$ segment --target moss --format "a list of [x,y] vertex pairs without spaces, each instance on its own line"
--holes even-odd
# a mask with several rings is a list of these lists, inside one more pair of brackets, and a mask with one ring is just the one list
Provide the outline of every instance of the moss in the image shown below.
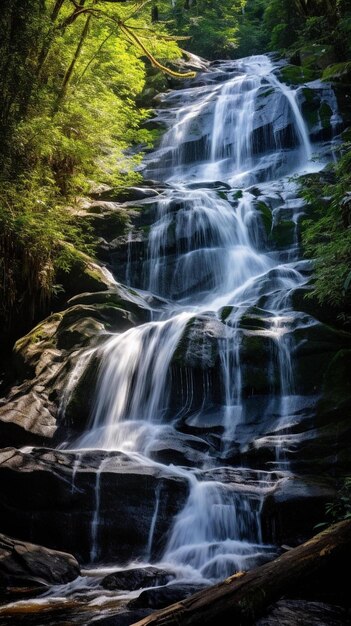
[[265,97],[263,98],[270,96],[273,92],[274,94],[274,88],[270,88],[265,91],[260,93],[260,97]]
[[59,271],[57,275],[57,281],[63,288],[66,300],[78,294],[85,292],[96,292],[107,291],[110,287],[109,281],[104,274],[102,268],[95,263],[92,258],[87,255],[76,250],[72,245],[68,247],[70,258],[68,267]]
[[227,200],[227,196],[226,192],[222,191],[218,191],[217,193],[219,197],[223,200]]
[[281,249],[290,246],[293,242],[295,230],[295,224],[291,221],[285,220],[281,220],[278,224],[274,225],[270,234],[269,237],[270,242],[277,248]]
[[34,328],[31,332],[18,340],[15,345],[15,351],[18,352],[22,350],[29,345],[38,343],[43,340],[51,338],[54,334],[58,325],[61,321],[63,316],[61,313],[55,313],[47,319],[36,326]]
[[261,214],[262,221],[267,235],[268,236],[270,235],[272,228],[272,215],[271,211],[269,207],[265,202],[261,201],[260,201],[256,203],[256,208]]
[[233,192],[232,196],[233,200],[240,200],[243,196],[243,191],[240,189],[234,192]]
[[289,84],[300,85],[309,82],[318,78],[318,73],[314,70],[304,65],[302,66],[288,65],[280,69],[282,80]]
[[220,312],[220,318],[223,323],[228,317],[229,317],[233,310],[233,307],[231,306],[226,306],[222,308]]
[[303,68],[313,72],[313,76],[310,80],[320,77],[321,71],[328,67],[330,65],[335,62],[335,54],[332,45],[314,43],[311,45],[307,44],[299,50]]
[[184,331],[182,335],[175,351],[173,355],[172,363],[182,365],[183,363],[189,340],[189,335],[192,328],[196,322],[196,318],[194,317],[189,320],[186,325]]
[[258,308],[254,307],[248,310],[242,317],[240,321],[240,327],[244,329],[253,330],[262,330],[266,329],[270,327],[270,323],[262,317],[262,311]]
[[126,233],[128,222],[128,215],[127,211],[117,210],[105,212],[101,211],[98,213],[93,213],[86,215],[84,219],[92,227],[95,236],[104,238],[108,240],[122,235]]
[[331,127],[331,123],[330,121],[333,113],[332,110],[328,104],[324,102],[322,102],[322,103],[319,110],[319,115],[320,119],[323,129],[327,129]]
[[319,122],[319,109],[320,103],[318,98],[316,98],[316,93],[312,90],[308,88],[303,88],[304,101],[302,107],[303,115],[305,120],[310,128],[315,127]]
[[244,361],[250,364],[255,363],[255,365],[261,364],[260,365],[267,364],[271,354],[272,340],[268,337],[256,333],[244,334],[242,341],[241,356]]

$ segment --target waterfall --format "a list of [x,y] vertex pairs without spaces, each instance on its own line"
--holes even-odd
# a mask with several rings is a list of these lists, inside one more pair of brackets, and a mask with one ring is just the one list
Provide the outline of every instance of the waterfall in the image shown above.
[[[169,467],[188,479],[190,497],[173,522],[161,561],[190,576],[204,580],[216,580],[265,560],[273,549],[264,545],[260,517],[264,500],[279,478],[267,469],[255,470],[227,460],[234,457],[238,441],[249,422],[250,399],[266,384],[269,399],[260,411],[261,417],[271,411],[274,429],[289,428],[289,416],[294,410],[294,341],[291,333],[302,322],[291,306],[291,292],[308,281],[298,254],[297,226],[302,206],[290,176],[311,166],[312,147],[295,91],[278,80],[272,60],[266,56],[256,56],[237,62],[224,62],[197,81],[165,96],[164,107],[158,116],[169,126],[159,149],[147,158],[146,173],[168,183],[157,202],[155,220],[149,232],[146,255],[139,275],[143,276],[143,289],[166,299],[169,304],[153,314],[153,321],[111,337],[100,351],[101,365],[90,427],[77,444],[81,447],[130,452],[143,463],[155,463],[152,454],[156,443],[171,435],[182,447],[190,427],[201,427],[199,438],[211,421],[222,431],[222,441],[215,452],[203,454],[197,466]],[[271,234],[283,215],[293,216],[292,240],[274,245]],[[92,522],[92,558],[97,556],[100,471],[97,476],[96,514]],[[151,556],[161,493],[155,492],[155,507],[145,552]],[[279,464],[282,458],[280,437],[272,435],[275,459],[282,472],[287,471],[286,463]],[[263,226],[262,204],[272,216],[271,231]],[[129,236],[127,278],[131,280],[130,264],[132,240]],[[206,328],[206,334],[196,343],[196,328]],[[251,379],[248,373],[257,359],[259,365]],[[213,377],[220,377],[220,385],[214,391]],[[200,371],[203,388],[196,387]],[[282,238],[288,230],[285,219]]]

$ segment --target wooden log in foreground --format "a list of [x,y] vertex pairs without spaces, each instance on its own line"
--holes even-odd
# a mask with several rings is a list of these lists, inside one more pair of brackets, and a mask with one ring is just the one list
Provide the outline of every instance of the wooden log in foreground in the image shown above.
[[131,626],[189,626],[231,623],[236,626],[251,624],[263,613],[266,607],[275,602],[282,596],[292,594],[301,591],[313,581],[328,580],[332,586],[342,566],[347,565],[345,572],[347,572],[351,555],[351,521],[344,521],[330,527],[303,544],[289,551],[271,562],[248,572],[234,575],[220,583],[201,591],[186,599],[154,613]]

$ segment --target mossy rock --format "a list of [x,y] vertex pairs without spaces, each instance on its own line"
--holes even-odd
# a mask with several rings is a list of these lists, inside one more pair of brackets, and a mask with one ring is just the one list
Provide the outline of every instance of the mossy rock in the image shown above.
[[224,306],[220,311],[220,318],[222,322],[226,322],[225,321],[231,314],[234,308],[233,306]]
[[172,363],[184,367],[196,368],[200,370],[211,369],[215,367],[218,355],[218,340],[225,337],[226,330],[222,323],[216,318],[203,316],[199,316],[191,319],[187,324],[183,334],[172,359]]
[[128,224],[128,215],[126,211],[118,210],[112,210],[108,212],[86,214],[84,219],[91,227],[96,237],[101,237],[109,241],[117,237],[122,235],[126,232]]
[[336,325],[339,311],[332,306],[326,303],[321,304],[313,294],[312,287],[304,286],[296,289],[291,293],[292,305],[295,310],[307,313],[316,319],[331,326]]
[[301,85],[314,80],[318,78],[318,72],[310,68],[305,65],[300,66],[292,65],[286,65],[280,69],[280,75],[282,81],[290,85]]
[[64,328],[58,328],[57,345],[60,350],[71,350],[75,348],[82,348],[85,346],[90,344],[92,340],[103,333],[105,329],[104,325],[102,323],[91,317],[84,317]]
[[[343,385],[348,394],[350,388],[345,376],[345,364],[351,353],[351,336],[347,333],[333,329],[325,324],[317,324],[311,327],[298,329],[294,333],[295,347],[295,372],[296,386],[304,393],[321,393],[326,400],[329,395],[331,403],[337,399],[339,393],[337,379],[340,375],[340,389]],[[335,360],[337,353],[341,353],[339,358]],[[345,349],[345,357],[340,357]],[[339,373],[333,374],[334,370]],[[334,393],[334,386],[337,391]]]
[[240,360],[245,363],[259,365],[267,364],[270,361],[272,353],[273,343],[272,339],[261,334],[248,332],[243,334],[240,351]]
[[118,306],[114,304],[104,304],[90,305],[78,304],[66,310],[57,329],[57,345],[60,349],[69,350],[77,344],[84,345],[98,334],[102,333],[106,329],[123,331],[127,330],[133,326],[133,322],[131,318],[131,314]]
[[68,400],[65,410],[65,417],[64,424],[60,425],[78,432],[87,428],[95,398],[97,383],[101,361],[101,355],[97,350],[90,358],[82,374],[74,388]]
[[148,187],[138,187],[122,187],[110,188],[102,191],[102,192],[93,194],[96,199],[104,201],[121,202],[121,203],[138,201],[147,199],[159,196],[159,192],[155,189]]
[[97,305],[103,305],[109,307],[113,307],[128,311],[132,314],[135,321],[142,323],[149,321],[150,315],[148,308],[142,306],[142,302],[139,304],[131,299],[127,298],[130,293],[131,298],[140,297],[138,294],[131,289],[125,288],[121,289],[116,286],[116,290],[92,293],[84,293],[74,297],[67,303],[74,306],[79,304],[96,306]]
[[314,90],[307,88],[303,88],[304,101],[302,104],[302,110],[304,119],[307,123],[309,128],[313,129],[318,126],[320,121],[319,114],[320,101],[316,94]]
[[347,349],[342,349],[337,352],[330,362],[328,367],[324,375],[324,396],[327,401],[340,403],[341,402],[348,401],[351,409],[351,380],[350,376],[351,368],[351,348]]
[[271,323],[264,318],[262,314],[262,310],[257,307],[252,307],[246,311],[244,315],[240,318],[240,328],[250,330],[264,330],[271,327]]
[[323,44],[315,44],[307,44],[302,48],[300,48],[300,57],[302,65],[301,67],[314,72],[314,77],[309,80],[313,80],[321,76],[321,70],[325,69],[336,62],[335,50],[333,45]]
[[26,335],[18,340],[14,346],[13,355],[13,361],[15,370],[18,376],[23,380],[34,376],[36,366],[44,349],[55,348],[57,339],[57,329],[62,319],[62,313],[56,313],[51,316],[39,324]]
[[255,208],[260,212],[261,216],[262,222],[264,226],[267,237],[270,235],[272,228],[272,213],[270,208],[266,203],[262,201],[258,201],[255,205]]
[[103,268],[94,262],[92,258],[85,254],[76,250],[73,246],[69,246],[70,265],[67,271],[60,270],[56,277],[57,283],[61,285],[63,289],[63,294],[58,299],[58,304],[63,304],[64,301],[78,294],[88,292],[100,292],[110,289],[113,285],[112,281],[105,274]]
[[274,225],[269,235],[269,241],[274,247],[278,249],[282,249],[288,247],[292,245],[294,241],[295,230],[296,226],[292,221],[282,220]]
[[323,129],[329,129],[331,126],[331,118],[333,114],[332,110],[329,105],[325,102],[322,102],[321,107],[320,105],[319,113],[320,119]]

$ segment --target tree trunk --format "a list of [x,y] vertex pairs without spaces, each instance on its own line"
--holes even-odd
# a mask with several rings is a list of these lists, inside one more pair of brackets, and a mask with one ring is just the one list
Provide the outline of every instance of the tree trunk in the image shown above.
[[319,587],[326,582],[328,588],[339,589],[340,579],[347,588],[349,561],[351,554],[351,521],[345,521],[334,525],[298,547],[290,550],[273,561],[246,573],[239,573],[214,586],[204,590],[184,600],[151,615],[138,622],[132,626],[200,626],[230,623],[239,626],[253,624],[269,605],[275,602],[282,596],[297,595],[304,597],[308,589],[313,589],[313,583]]
[[85,24],[83,29],[77,46],[74,55],[70,64],[65,74],[59,94],[56,102],[55,111],[57,111],[63,99],[65,98],[69,84],[71,80],[75,67],[81,53],[82,48],[89,31],[89,27],[92,16],[90,13],[86,19]]

